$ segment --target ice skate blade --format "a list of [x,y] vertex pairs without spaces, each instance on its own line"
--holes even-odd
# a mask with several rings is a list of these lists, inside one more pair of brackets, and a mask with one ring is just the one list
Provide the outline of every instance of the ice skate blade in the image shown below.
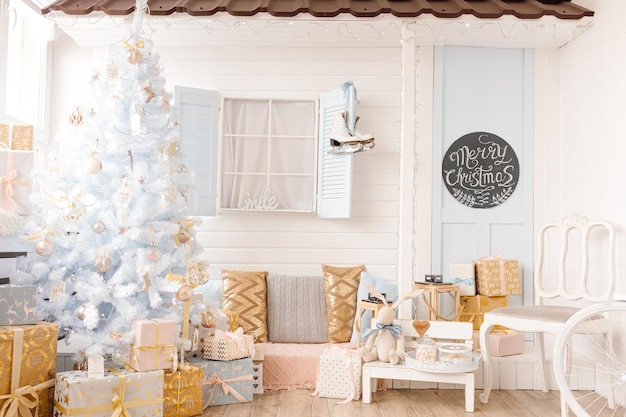
[[355,142],[348,144],[344,144],[337,146],[332,146],[328,153],[337,155],[346,154],[352,154],[366,151],[371,150],[374,146],[373,141],[366,143]]

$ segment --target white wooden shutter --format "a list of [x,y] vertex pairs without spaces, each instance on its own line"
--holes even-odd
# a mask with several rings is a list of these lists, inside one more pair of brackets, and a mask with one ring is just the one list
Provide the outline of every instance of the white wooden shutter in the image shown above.
[[217,154],[218,120],[220,98],[219,92],[192,88],[175,86],[175,101],[180,110],[180,123],[181,147],[185,157],[187,169],[194,174],[194,192],[189,196],[191,200],[190,206],[192,214],[204,216],[216,216]]
[[[330,146],[329,134],[335,115],[345,110],[346,106],[346,100],[341,89],[320,94],[320,105],[318,153],[318,177],[317,216],[323,218],[351,218],[352,182],[352,174],[353,156],[329,154]],[[350,108],[354,108],[353,102]]]

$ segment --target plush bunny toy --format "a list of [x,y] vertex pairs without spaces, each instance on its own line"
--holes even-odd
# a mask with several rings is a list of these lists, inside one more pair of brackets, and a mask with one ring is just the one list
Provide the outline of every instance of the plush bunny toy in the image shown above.
[[423,290],[414,291],[398,299],[393,305],[389,306],[383,295],[373,288],[366,285],[369,292],[383,301],[385,306],[380,309],[377,314],[377,319],[376,328],[367,329],[362,336],[362,340],[366,341],[366,345],[360,349],[364,362],[370,362],[376,360],[393,364],[397,364],[404,359],[404,339],[401,335],[402,331],[401,326],[392,324],[396,314],[396,309],[402,302],[415,297],[423,293]]

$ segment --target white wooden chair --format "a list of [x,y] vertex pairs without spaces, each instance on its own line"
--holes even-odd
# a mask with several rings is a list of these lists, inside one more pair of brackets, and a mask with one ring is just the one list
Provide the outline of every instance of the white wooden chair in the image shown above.
[[[424,371],[405,366],[404,361],[396,365],[379,361],[363,363],[362,376],[362,402],[371,404],[373,387],[377,387],[378,378],[445,383],[460,384],[465,386],[465,411],[474,412],[474,372],[447,373]],[[430,326],[425,335],[434,339],[459,340],[472,347],[472,337],[473,331],[472,324],[468,322],[436,321],[430,321]],[[413,326],[413,320],[407,319],[395,319],[394,324],[402,326],[402,335],[405,339],[405,351],[415,350],[417,339],[419,335]],[[374,327],[376,320],[372,320]]]
[[[532,332],[537,334],[535,341],[537,345],[541,363],[540,370],[545,392],[549,390],[548,366],[545,360],[544,333],[559,334],[567,320],[585,304],[611,300],[615,285],[615,270],[614,259],[615,243],[613,226],[608,221],[592,221],[583,216],[575,215],[563,219],[560,224],[550,223],[540,229],[537,255],[534,273],[534,304],[526,306],[512,306],[499,308],[485,313],[479,336],[483,363],[484,389],[479,398],[484,404],[488,401],[492,385],[492,359],[490,353],[489,334],[494,326],[499,325],[522,332]],[[596,318],[606,322],[599,329],[607,338],[609,329],[608,320],[602,317]]]

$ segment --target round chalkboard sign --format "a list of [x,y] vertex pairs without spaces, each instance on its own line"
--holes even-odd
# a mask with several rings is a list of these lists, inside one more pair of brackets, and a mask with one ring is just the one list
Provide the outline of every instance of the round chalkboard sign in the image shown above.
[[494,134],[485,132],[473,132],[465,135],[456,140],[448,149],[442,162],[442,175],[446,188],[455,199],[466,206],[474,208],[492,208],[505,202],[513,193],[518,183],[520,172],[518,159],[513,149],[505,140]]

